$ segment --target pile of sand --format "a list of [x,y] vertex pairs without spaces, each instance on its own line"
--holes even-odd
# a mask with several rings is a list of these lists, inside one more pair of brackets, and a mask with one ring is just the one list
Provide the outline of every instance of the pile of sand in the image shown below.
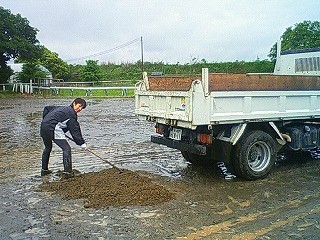
[[61,179],[57,181],[40,184],[40,190],[52,192],[55,194],[61,195],[64,199],[84,199],[85,201],[84,207],[98,208],[110,206],[114,206],[147,205],[154,205],[166,202],[174,198],[174,194],[169,191],[164,187],[154,183],[151,178],[144,176],[132,171],[126,170],[119,170],[115,168],[111,168],[98,172],[85,173],[68,179]]

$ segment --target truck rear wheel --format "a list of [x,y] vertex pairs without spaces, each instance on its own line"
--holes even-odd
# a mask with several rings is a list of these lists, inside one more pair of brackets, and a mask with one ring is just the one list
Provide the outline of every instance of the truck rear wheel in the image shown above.
[[259,130],[249,132],[243,136],[241,140],[236,145],[235,154],[235,158],[233,163],[236,173],[241,177],[245,179],[250,180],[260,179],[266,177],[269,173],[276,160],[276,148],[274,139],[268,134]]
[[210,158],[206,156],[200,155],[185,151],[181,151],[181,153],[185,160],[193,164],[198,165],[202,165],[210,162],[211,159]]

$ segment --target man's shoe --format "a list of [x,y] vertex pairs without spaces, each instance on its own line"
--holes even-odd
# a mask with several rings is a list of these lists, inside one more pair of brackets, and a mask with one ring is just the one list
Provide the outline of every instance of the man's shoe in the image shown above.
[[52,173],[52,171],[50,170],[46,170],[42,169],[41,172],[41,176],[44,176]]

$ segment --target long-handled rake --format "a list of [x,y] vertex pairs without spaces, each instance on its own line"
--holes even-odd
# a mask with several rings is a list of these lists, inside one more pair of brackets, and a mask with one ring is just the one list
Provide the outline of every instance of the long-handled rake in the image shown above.
[[[120,172],[122,172],[122,170],[112,163],[99,155],[93,151],[87,148],[86,149],[86,150],[97,157],[101,160],[107,163],[114,168]],[[67,135],[66,136],[67,138],[74,142],[75,142],[73,138],[72,138]]]

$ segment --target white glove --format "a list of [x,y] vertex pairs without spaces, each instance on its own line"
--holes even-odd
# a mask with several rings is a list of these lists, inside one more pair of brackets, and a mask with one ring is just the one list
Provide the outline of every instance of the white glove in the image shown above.
[[83,150],[85,150],[87,149],[87,147],[86,143],[85,143],[80,146]]

